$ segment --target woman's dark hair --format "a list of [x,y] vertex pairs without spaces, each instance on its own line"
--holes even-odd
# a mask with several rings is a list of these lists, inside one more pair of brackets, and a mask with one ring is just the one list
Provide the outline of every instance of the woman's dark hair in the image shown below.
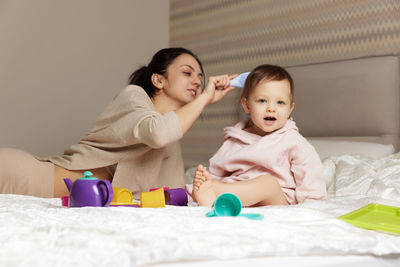
[[294,83],[292,78],[288,72],[283,68],[279,66],[273,65],[264,64],[257,67],[251,71],[246,80],[242,93],[241,98],[247,98],[249,95],[251,90],[257,86],[261,81],[277,81],[288,80],[290,87],[290,92],[291,100],[293,103],[294,91]]
[[167,69],[173,62],[177,57],[183,54],[187,54],[193,56],[200,66],[204,78],[204,72],[203,67],[200,61],[196,55],[188,49],[182,48],[164,48],[155,53],[151,60],[149,64],[138,69],[131,74],[129,78],[129,84],[137,85],[142,87],[146,92],[150,98],[154,96],[157,90],[157,88],[152,84],[151,78],[154,73],[162,75],[167,77]]

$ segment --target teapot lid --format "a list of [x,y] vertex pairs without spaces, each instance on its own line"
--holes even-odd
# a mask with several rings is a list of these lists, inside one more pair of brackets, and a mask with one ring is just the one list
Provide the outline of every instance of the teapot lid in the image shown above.
[[98,178],[94,177],[92,177],[90,176],[94,174],[89,171],[86,171],[82,174],[85,176],[78,179],[81,180],[98,180]]

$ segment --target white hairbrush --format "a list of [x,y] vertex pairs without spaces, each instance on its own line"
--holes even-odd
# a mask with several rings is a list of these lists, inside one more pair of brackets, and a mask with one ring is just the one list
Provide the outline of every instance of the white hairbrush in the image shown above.
[[251,72],[247,72],[243,73],[238,76],[230,81],[230,85],[238,88],[243,88],[247,77],[250,73]]

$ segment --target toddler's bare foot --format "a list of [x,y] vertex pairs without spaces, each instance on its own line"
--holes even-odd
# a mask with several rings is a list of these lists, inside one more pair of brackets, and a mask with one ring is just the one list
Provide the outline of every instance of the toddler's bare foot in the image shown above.
[[214,191],[213,184],[211,180],[210,175],[206,170],[204,170],[202,165],[199,165],[194,176],[193,185],[193,195],[196,201],[198,202],[199,206],[206,206],[211,207],[217,197]]

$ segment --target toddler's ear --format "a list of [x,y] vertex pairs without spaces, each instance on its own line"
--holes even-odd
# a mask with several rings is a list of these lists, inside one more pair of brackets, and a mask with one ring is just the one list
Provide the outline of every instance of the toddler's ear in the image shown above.
[[295,104],[293,101],[291,104],[289,116],[290,117],[292,113],[295,106]]
[[244,97],[241,98],[241,103],[242,107],[246,114],[247,114],[251,113],[249,111],[247,100],[245,97]]

